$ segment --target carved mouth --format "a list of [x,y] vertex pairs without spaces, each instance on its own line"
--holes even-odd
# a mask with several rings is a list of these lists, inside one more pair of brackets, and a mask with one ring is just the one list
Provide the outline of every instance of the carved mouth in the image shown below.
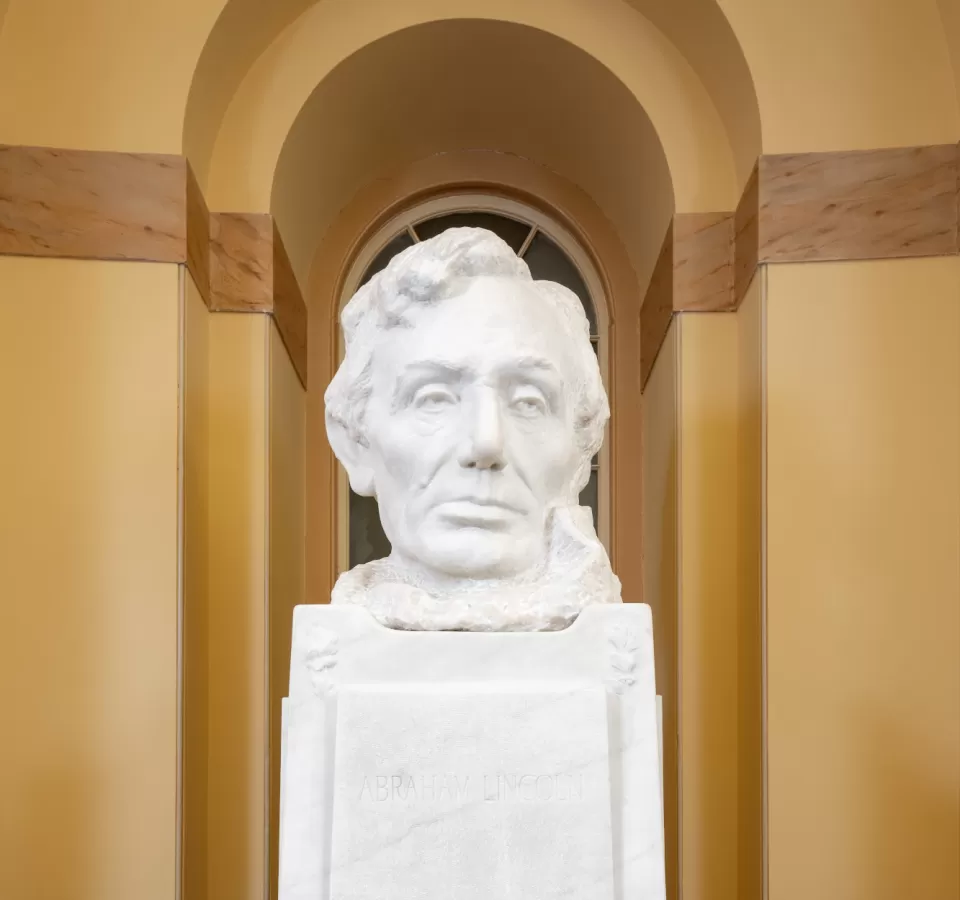
[[470,505],[487,508],[501,509],[509,512],[518,513],[523,512],[520,508],[506,501],[499,500],[495,498],[489,498],[470,496],[458,497],[446,502],[444,505],[455,504],[461,504]]
[[439,511],[444,518],[461,526],[486,528],[495,530],[505,528],[510,521],[523,511],[508,503],[491,499],[470,497],[447,501],[440,506]]

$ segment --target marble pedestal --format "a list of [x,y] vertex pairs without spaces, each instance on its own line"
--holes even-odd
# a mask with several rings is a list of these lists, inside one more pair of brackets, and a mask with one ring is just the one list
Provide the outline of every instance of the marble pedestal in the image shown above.
[[347,606],[301,606],[295,611],[289,697],[284,701],[280,849],[280,900],[663,900],[665,893],[657,721],[650,609],[641,605],[589,606],[567,630],[549,633],[400,632],[382,627],[363,609]]

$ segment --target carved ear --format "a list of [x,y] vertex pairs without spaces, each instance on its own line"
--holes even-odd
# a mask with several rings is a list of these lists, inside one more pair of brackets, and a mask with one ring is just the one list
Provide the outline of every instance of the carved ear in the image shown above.
[[354,437],[341,421],[327,413],[325,417],[327,436],[335,455],[347,471],[351,487],[360,496],[375,496],[373,472],[367,463],[367,448]]

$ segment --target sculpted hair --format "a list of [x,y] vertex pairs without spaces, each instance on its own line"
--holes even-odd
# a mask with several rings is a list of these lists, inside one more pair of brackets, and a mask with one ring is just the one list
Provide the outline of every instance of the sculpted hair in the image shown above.
[[363,418],[371,388],[372,356],[379,331],[411,326],[405,314],[412,304],[434,305],[465,290],[464,280],[488,276],[511,278],[526,282],[552,305],[576,347],[579,378],[571,387],[574,393],[575,426],[582,457],[573,483],[577,494],[589,480],[590,462],[601,446],[604,426],[609,416],[609,408],[598,365],[590,340],[589,324],[579,299],[574,293],[557,283],[533,280],[528,267],[501,238],[486,230],[475,228],[452,228],[433,238],[416,244],[394,257],[387,267],[357,291],[340,314],[345,343],[345,357],[324,395],[328,433],[333,424],[343,428],[351,440],[367,447]]

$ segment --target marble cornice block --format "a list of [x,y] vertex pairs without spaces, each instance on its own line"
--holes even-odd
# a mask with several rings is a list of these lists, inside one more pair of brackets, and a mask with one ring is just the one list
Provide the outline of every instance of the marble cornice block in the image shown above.
[[207,290],[206,266],[207,216],[205,203],[185,157],[179,156],[0,145],[0,254],[68,258],[167,262],[188,264],[202,292]]
[[[734,213],[685,213],[674,216],[641,309],[641,381],[645,384],[674,312],[736,309],[759,264],[934,256],[958,254],[959,152],[957,144],[912,147],[760,156]],[[302,382],[306,383],[306,307],[272,217],[267,214],[210,214],[187,159],[179,156],[0,145],[0,254],[185,263],[211,310],[256,311],[272,313]]]
[[675,216],[673,228],[673,310],[706,312],[731,310],[734,305],[733,283],[734,275],[734,215],[728,212],[690,213]]
[[898,258],[957,254],[957,144],[901,148],[762,156],[759,161],[759,217],[757,241],[759,263]]
[[176,263],[186,265],[210,310],[271,313],[302,383],[306,385],[307,308],[271,214],[211,213],[188,161],[184,156],[0,145],[0,255],[9,255]]
[[960,253],[960,144],[760,156],[746,184],[734,213],[676,214],[652,275],[640,316],[642,384],[646,383],[674,312],[736,310],[760,264],[879,259],[952,255]]
[[306,306],[274,219],[270,214],[214,213],[210,218],[210,310],[218,312],[260,312],[272,315],[302,384],[307,384],[307,315]]
[[734,285],[734,214],[725,212],[677,214],[669,226],[640,312],[641,346],[641,382],[645,386],[668,329],[674,312],[705,312],[728,311],[735,308]]
[[270,214],[228,213],[213,213],[210,218],[210,259],[209,266],[211,278],[209,309],[213,311],[256,312],[273,313],[273,271],[273,222]]

